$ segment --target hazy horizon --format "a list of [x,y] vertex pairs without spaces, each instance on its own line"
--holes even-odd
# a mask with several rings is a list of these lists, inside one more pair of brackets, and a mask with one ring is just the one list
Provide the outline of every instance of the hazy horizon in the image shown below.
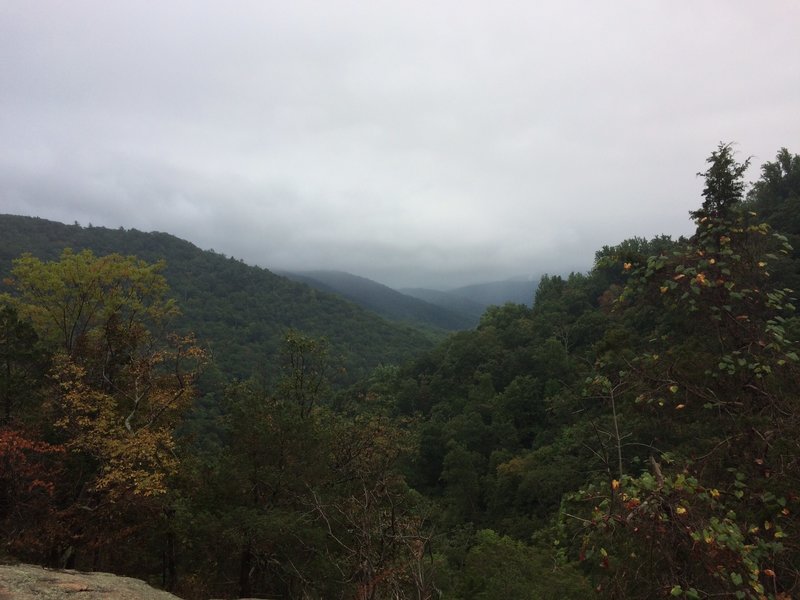
[[190,239],[182,238],[168,231],[158,231],[154,230],[146,231],[122,226],[110,227],[90,222],[82,223],[74,220],[69,223],[29,214],[25,215],[11,215],[25,217],[40,218],[68,225],[77,225],[83,228],[101,228],[113,230],[122,229],[128,231],[135,230],[147,233],[162,233],[169,234],[189,242],[204,251],[211,251],[238,260],[243,260],[246,264],[266,269],[278,275],[292,274],[313,276],[313,274],[322,272],[329,273],[341,273],[367,279],[399,291],[414,289],[428,289],[439,291],[448,292],[471,286],[511,282],[537,282],[543,274],[568,276],[569,272],[544,271],[540,273],[511,275],[500,279],[466,280],[462,283],[438,285],[434,282],[430,285],[394,285],[351,270],[341,269],[318,269],[314,268],[294,269],[286,269],[253,263],[240,257],[228,254],[218,248],[204,248]]
[[800,133],[799,4],[785,0],[762,3],[716,0],[701,3],[567,2],[382,2],[290,3],[177,1],[161,5],[91,1],[32,3],[13,0],[0,6],[0,212],[116,228],[162,231],[271,270],[342,270],[395,287],[451,288],[471,283],[590,269],[596,249],[633,236],[686,235],[693,229],[687,213],[700,205],[701,180],[695,175],[720,141],[735,142],[740,159],[754,156],[748,179],[783,146],[796,153]]

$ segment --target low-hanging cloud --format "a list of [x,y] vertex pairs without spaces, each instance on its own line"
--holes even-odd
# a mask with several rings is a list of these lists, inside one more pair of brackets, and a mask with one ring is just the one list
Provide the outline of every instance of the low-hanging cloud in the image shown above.
[[456,285],[473,281],[588,268],[596,248],[634,235],[685,234],[691,229],[686,213],[698,205],[701,183],[694,175],[720,140],[732,140],[759,165],[799,139],[800,73],[793,64],[800,53],[800,6],[786,1],[759,4],[721,1],[693,4],[614,2],[479,3],[475,2],[309,2],[176,2],[158,6],[142,4],[6,2],[0,14],[0,211],[70,221],[168,232],[270,269],[343,269],[396,285]]

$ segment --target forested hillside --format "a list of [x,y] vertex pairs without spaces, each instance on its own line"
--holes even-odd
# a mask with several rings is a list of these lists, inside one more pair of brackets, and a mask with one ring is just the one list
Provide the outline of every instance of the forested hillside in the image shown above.
[[[687,239],[633,237],[599,249],[589,273],[542,277],[532,306],[509,304],[488,309],[475,330],[459,332],[405,364],[383,364],[345,390],[330,387],[336,362],[326,342],[294,331],[283,338],[272,379],[229,380],[209,445],[181,426],[196,394],[195,381],[218,356],[209,356],[173,317],[175,306],[193,298],[168,293],[169,273],[141,259],[73,253],[15,261],[0,319],[0,390],[4,424],[0,430],[0,523],[8,554],[27,561],[137,575],[186,597],[543,599],[628,598],[722,598],[786,600],[800,595],[800,325],[793,288],[800,275],[800,261],[789,243],[799,237],[800,158],[783,149],[747,193],[744,172],[730,145],[720,144],[705,163],[703,195],[691,217],[696,231]],[[214,254],[203,259],[240,264]]]
[[410,327],[389,323],[330,293],[325,293],[212,251],[203,251],[190,243],[168,234],[62,224],[42,219],[0,214],[0,277],[8,276],[14,259],[26,252],[42,259],[57,260],[65,247],[77,251],[88,249],[98,256],[116,253],[135,256],[150,262],[165,261],[163,274],[181,310],[176,325],[194,332],[200,342],[210,344],[216,367],[226,376],[244,378],[271,368],[284,335],[288,329],[296,329],[314,337],[324,337],[330,341],[332,353],[342,356],[341,364],[350,371],[350,380],[381,364],[403,361],[431,344],[427,337]]
[[[709,159],[702,207],[691,214],[698,228],[690,240],[633,238],[599,250],[591,273],[542,278],[533,307],[509,305],[487,311],[476,331],[456,334],[398,377],[396,406],[406,414],[424,413],[414,468],[408,474],[411,485],[437,501],[447,531],[490,530],[576,560],[601,596],[619,598],[687,597],[790,598],[800,592],[797,513],[800,509],[800,374],[796,342],[800,331],[791,283],[797,282],[800,265],[786,238],[797,239],[800,161],[783,149],[775,162],[762,166],[762,177],[744,202],[744,164],[736,163],[730,146],[721,146]],[[530,577],[517,561],[522,551],[509,543],[495,567],[476,563],[466,597],[503,597],[484,582],[487,576]],[[479,536],[450,558],[470,571],[469,554],[482,544]]]

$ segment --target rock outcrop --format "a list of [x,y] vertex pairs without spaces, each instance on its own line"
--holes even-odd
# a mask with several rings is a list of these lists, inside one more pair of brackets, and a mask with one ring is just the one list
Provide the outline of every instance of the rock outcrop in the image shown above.
[[0,600],[179,600],[176,596],[153,588],[140,580],[106,573],[92,572],[82,572],[70,570],[53,570],[31,565],[20,564],[18,565],[0,565]]

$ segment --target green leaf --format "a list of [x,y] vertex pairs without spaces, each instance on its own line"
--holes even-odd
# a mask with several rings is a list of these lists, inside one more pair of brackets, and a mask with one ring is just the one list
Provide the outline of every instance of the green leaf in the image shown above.
[[683,590],[681,586],[680,585],[676,585],[671,589],[670,594],[671,596],[676,597],[680,596],[683,592]]

